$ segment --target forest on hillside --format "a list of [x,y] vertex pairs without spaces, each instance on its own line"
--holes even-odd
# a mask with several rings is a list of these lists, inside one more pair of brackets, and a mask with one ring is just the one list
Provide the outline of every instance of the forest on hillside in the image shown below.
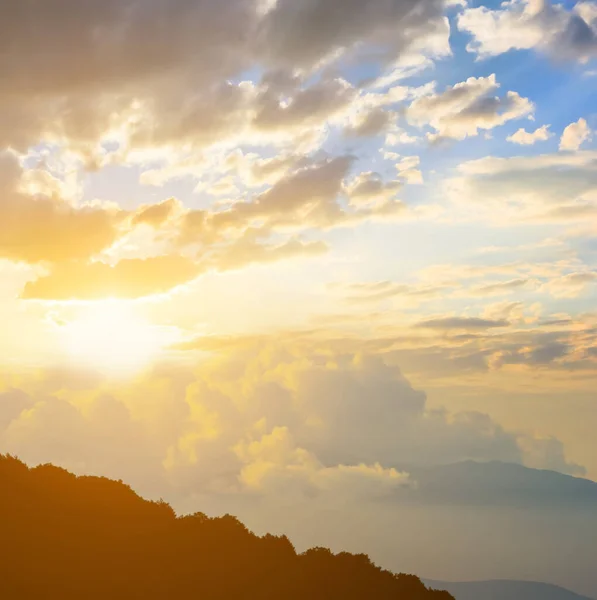
[[144,500],[124,483],[98,477],[76,476],[51,464],[30,468],[15,457],[0,455],[0,596],[1,600],[58,599],[62,600],[153,599],[307,599],[365,599],[452,600],[448,592],[429,590],[416,576],[391,573],[374,565],[365,554],[335,553],[318,547],[298,555],[288,538],[269,535],[259,537],[252,533],[234,516],[210,518],[201,513],[179,517],[167,503]]

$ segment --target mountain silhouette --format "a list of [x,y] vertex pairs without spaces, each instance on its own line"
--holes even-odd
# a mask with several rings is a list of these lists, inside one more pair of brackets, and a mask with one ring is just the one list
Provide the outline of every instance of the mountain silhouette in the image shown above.
[[234,517],[210,518],[201,513],[178,518],[169,504],[144,500],[124,483],[98,477],[76,476],[51,464],[31,468],[14,457],[0,455],[0,599],[7,600],[58,599],[62,600],[177,599],[195,598],[224,600],[233,599],[365,599],[452,600],[448,592],[428,589],[416,576],[391,573],[374,565],[366,555],[336,554],[325,548],[315,548],[299,555],[286,537],[256,536]]
[[585,509],[595,510],[597,506],[597,483],[586,479],[563,474],[555,471],[533,469],[521,465],[495,461],[484,463],[466,461],[447,465],[406,469],[417,482],[417,489],[401,491],[402,498],[421,504],[505,506],[536,509],[542,507]]
[[544,583],[523,581],[495,580],[485,581],[457,582],[445,582],[423,579],[424,583],[433,588],[450,592],[456,600],[590,600],[590,599],[558,586]]

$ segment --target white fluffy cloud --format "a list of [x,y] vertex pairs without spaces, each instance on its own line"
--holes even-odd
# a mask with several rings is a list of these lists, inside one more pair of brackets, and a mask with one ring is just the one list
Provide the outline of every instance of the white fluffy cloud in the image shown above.
[[575,151],[579,149],[582,145],[584,143],[590,140],[592,133],[585,119],[581,118],[576,122],[572,123],[564,129],[560,142],[560,150]]
[[469,136],[477,136],[480,130],[490,130],[511,120],[520,118],[530,114],[535,110],[532,102],[512,90],[501,96],[495,95],[500,86],[494,73],[487,77],[471,78],[447,88],[444,92],[430,94],[417,99],[407,108],[406,116],[410,123],[419,126],[429,125],[436,131],[428,137],[432,139],[445,138],[463,139]]
[[276,427],[269,434],[265,434],[254,440],[242,441],[233,449],[243,463],[239,478],[248,489],[256,492],[280,495],[290,495],[296,498],[297,494],[306,497],[323,494],[342,495],[345,499],[356,498],[371,499],[380,495],[389,496],[401,488],[413,485],[407,473],[400,472],[393,468],[383,468],[379,463],[369,466],[364,464],[328,466],[323,465],[313,453],[297,446],[288,427]]
[[506,140],[519,145],[532,145],[540,141],[546,141],[553,135],[549,130],[550,125],[544,125],[528,133],[524,128],[518,129],[515,133],[507,137]]
[[518,50],[535,48],[546,52],[559,59],[565,58],[578,60],[584,62],[597,55],[597,10],[594,2],[586,1],[576,3],[572,10],[568,10],[561,4],[553,4],[548,0],[508,0],[495,9],[491,9],[484,6],[466,8],[458,17],[457,22],[459,29],[470,34],[473,38],[467,47],[469,51],[477,54],[482,58],[497,55],[514,49]]

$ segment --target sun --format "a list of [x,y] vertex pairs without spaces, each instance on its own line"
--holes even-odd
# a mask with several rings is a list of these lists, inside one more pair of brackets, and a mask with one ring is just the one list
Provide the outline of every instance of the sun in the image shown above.
[[117,302],[103,301],[88,307],[74,319],[65,324],[63,329],[65,348],[70,361],[83,366],[112,375],[129,375],[141,370],[155,360],[163,350],[172,340],[172,332],[167,328],[154,325],[139,315],[133,306]]

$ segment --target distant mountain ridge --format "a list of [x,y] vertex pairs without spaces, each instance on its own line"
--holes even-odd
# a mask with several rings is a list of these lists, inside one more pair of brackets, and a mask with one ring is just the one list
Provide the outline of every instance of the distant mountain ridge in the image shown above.
[[577,594],[562,587],[550,584],[535,582],[504,580],[495,580],[464,582],[445,582],[423,579],[424,584],[434,589],[448,591],[457,600],[595,600]]
[[[597,483],[588,479],[501,462],[462,462],[443,466],[413,467],[409,471],[413,480],[417,482],[416,488],[396,497],[396,506],[412,518],[407,520],[408,536],[415,539],[425,535],[428,542],[442,548],[444,555],[442,561],[424,559],[408,566],[419,573],[433,575],[438,581],[504,580],[523,582],[519,584],[495,583],[492,590],[483,589],[472,583],[458,590],[462,600],[508,600],[512,598],[570,600],[597,599],[597,575],[595,557],[597,534]],[[562,588],[544,587],[535,594],[537,587],[530,586],[525,581],[548,581]],[[418,517],[434,521],[433,533],[429,534],[426,526],[416,526]],[[404,552],[399,556],[402,563],[409,560]],[[451,554],[450,547],[456,539],[457,547]],[[475,588],[471,596],[468,588]]]
[[417,488],[411,494],[412,499],[418,502],[447,505],[453,504],[468,505],[529,507],[536,508],[546,506],[565,506],[579,508],[597,509],[597,483],[587,479],[572,476],[553,471],[533,469],[517,464],[498,462],[481,463],[469,461],[440,466],[407,469],[417,484]]

